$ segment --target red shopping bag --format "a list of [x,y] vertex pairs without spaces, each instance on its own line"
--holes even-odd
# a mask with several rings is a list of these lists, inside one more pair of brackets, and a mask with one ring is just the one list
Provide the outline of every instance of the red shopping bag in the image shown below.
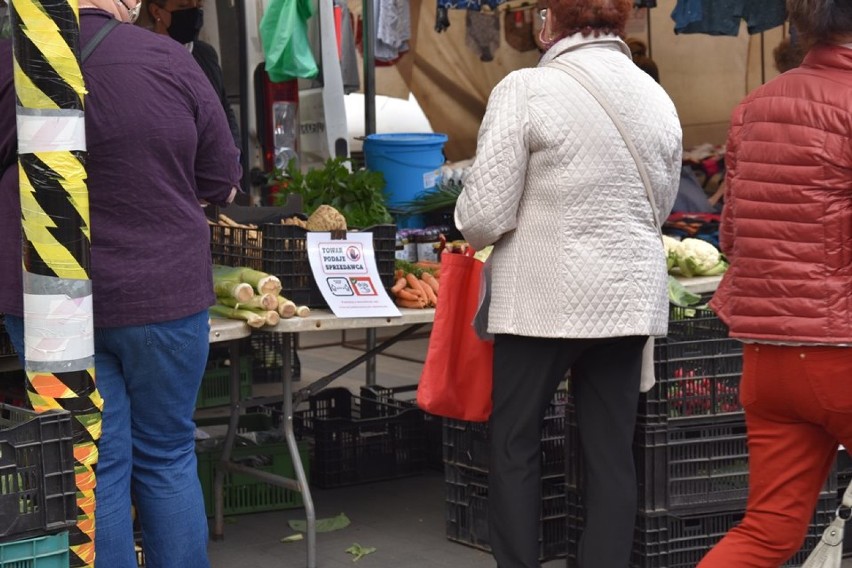
[[440,282],[440,298],[437,306],[426,358],[417,391],[417,404],[425,411],[439,416],[468,421],[486,421],[490,415],[492,407],[491,394],[492,390],[493,342],[480,340],[471,324],[477,309],[483,263],[474,258],[472,249],[466,254],[444,252],[441,257]]

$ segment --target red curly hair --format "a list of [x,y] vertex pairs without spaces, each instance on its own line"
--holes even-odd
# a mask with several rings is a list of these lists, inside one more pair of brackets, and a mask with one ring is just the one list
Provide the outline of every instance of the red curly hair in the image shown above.
[[592,36],[597,37],[603,34],[613,34],[623,38],[626,22],[630,15],[635,0],[546,0],[546,6],[552,13],[552,23],[554,35],[558,38],[562,38],[579,33],[585,36]]

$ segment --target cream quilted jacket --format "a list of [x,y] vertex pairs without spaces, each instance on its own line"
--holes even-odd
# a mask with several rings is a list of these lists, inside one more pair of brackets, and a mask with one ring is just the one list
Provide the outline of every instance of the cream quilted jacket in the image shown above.
[[610,118],[596,100],[566,72],[546,65],[555,57],[568,58],[583,70],[618,112],[649,173],[661,221],[668,215],[678,188],[682,151],[682,133],[675,106],[661,87],[631,62],[628,47],[614,35],[588,39],[577,35],[562,40],[547,52],[537,67],[510,72],[492,91],[478,137],[477,152],[456,206],[455,221],[465,238],[477,249],[495,243],[489,332],[542,337],[581,338],[666,334],[668,318],[667,279],[664,254],[644,186],[630,152]]

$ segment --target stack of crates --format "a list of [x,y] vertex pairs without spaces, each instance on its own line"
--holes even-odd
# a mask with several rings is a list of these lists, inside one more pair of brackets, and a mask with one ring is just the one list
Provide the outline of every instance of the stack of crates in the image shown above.
[[[689,309],[672,306],[668,336],[655,343],[655,368],[658,381],[652,390],[640,398],[633,448],[637,473],[639,510],[636,521],[630,568],[693,568],[721,537],[743,517],[748,491],[748,455],[745,420],[739,401],[739,383],[742,366],[742,343],[727,337],[727,327],[708,309]],[[576,566],[576,552],[584,521],[581,491],[583,482],[581,452],[573,403],[569,400],[566,423],[568,538],[568,568]],[[824,528],[831,521],[836,503],[837,478],[833,472],[822,493],[803,548],[788,565],[799,565],[819,539]]]
[[[488,482],[490,447],[489,429],[487,423],[481,423],[444,419],[443,426],[444,465],[446,485],[446,535],[448,539],[486,551],[491,551],[488,527]],[[539,525],[539,548],[541,560],[565,557],[566,549],[565,441],[567,391],[561,390],[556,393],[547,410],[543,424],[541,447],[541,509]]]
[[66,568],[69,564],[68,531],[76,523],[77,513],[71,414],[66,411],[54,411],[38,414],[30,410],[0,403],[0,568]]

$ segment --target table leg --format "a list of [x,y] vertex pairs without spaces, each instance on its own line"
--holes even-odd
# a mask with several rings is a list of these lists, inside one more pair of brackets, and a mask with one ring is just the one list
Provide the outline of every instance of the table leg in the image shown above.
[[212,536],[213,540],[222,540],[224,536],[224,511],[223,488],[225,471],[223,464],[229,463],[237,431],[240,412],[240,365],[239,340],[231,340],[229,344],[230,372],[230,414],[228,428],[219,462],[216,465],[213,485],[214,503],[214,524]]
[[[376,379],[377,369],[375,356],[371,356],[366,359],[366,375],[365,382],[367,386],[374,386],[376,383]],[[368,353],[376,348],[376,328],[370,328],[366,330],[366,349]]]
[[[283,357],[283,390],[284,434],[293,464],[297,482],[302,496],[306,518],[306,540],[307,568],[316,568],[316,519],[314,506],[295,436],[293,428],[292,362],[290,349],[285,349]],[[284,343],[289,346],[293,340],[292,334],[285,334]]]

